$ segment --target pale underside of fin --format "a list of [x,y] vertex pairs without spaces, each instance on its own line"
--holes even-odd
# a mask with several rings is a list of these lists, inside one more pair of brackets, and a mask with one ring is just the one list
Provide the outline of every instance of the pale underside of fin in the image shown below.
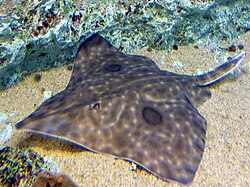
[[166,71],[161,71],[152,60],[144,56],[130,55],[122,53],[101,36],[97,34],[93,34],[80,45],[76,58],[73,73],[69,84],[66,89],[47,100],[34,112],[24,120],[16,124],[17,129],[28,129],[63,137],[76,142],[96,151],[114,155],[129,160],[133,160],[147,170],[165,180],[173,180],[185,184],[192,182],[205,148],[206,121],[195,107],[208,99],[212,95],[206,87],[199,87],[204,84],[220,74],[225,74],[225,69],[231,70],[232,64],[241,60],[245,54],[242,53],[228,65],[223,65],[215,69],[215,72],[211,72],[198,78],[193,76],[181,75]]

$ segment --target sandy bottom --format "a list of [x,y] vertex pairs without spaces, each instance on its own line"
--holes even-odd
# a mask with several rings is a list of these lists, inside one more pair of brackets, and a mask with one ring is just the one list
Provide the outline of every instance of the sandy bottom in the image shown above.
[[[198,108],[201,114],[207,119],[208,125],[205,152],[197,173],[191,186],[250,186],[250,87],[250,55],[248,55],[245,61],[234,74],[225,79],[211,88],[212,92],[212,98]],[[0,123],[0,142],[0,147],[4,145],[10,145],[18,147],[28,147],[33,149],[43,156],[52,160],[56,166],[58,171],[66,173],[80,186],[170,186],[177,186],[177,184],[170,184],[165,182],[142,170],[137,169],[136,171],[131,170],[132,164],[121,160],[116,160],[111,156],[91,153],[80,149],[66,142],[25,132],[17,131],[13,131],[9,141],[4,141],[3,136],[8,138],[5,123]],[[41,75],[41,80],[36,82],[34,78],[35,74],[25,77],[23,81],[9,89],[0,93],[0,114],[8,117],[7,122],[14,124],[33,112],[41,103],[44,99],[44,93],[50,93],[55,94],[64,89],[68,82],[72,72],[65,67],[55,68],[45,72],[39,72]],[[135,54],[142,54],[155,60],[159,65],[163,69],[180,73],[193,74],[210,70],[225,60],[222,57],[233,55],[239,52],[231,53],[226,55],[226,51],[219,52],[214,50],[212,44],[205,46],[193,44],[185,47],[181,47],[170,54],[164,51],[155,52],[144,49],[138,51],[134,51]],[[242,44],[247,54],[250,54],[250,31],[233,42],[235,45]],[[227,48],[230,44],[224,44]]]

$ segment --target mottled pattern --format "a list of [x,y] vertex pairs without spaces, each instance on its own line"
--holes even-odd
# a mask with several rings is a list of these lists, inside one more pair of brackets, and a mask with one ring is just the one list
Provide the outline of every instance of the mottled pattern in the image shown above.
[[243,51],[231,61],[225,63],[209,73],[198,76],[179,75],[168,71],[163,71],[150,59],[144,56],[130,55],[122,53],[98,34],[94,34],[81,44],[78,50],[71,79],[66,89],[46,101],[34,112],[24,120],[17,124],[17,128],[30,129],[68,138],[96,151],[110,154],[137,162],[141,166],[164,180],[173,180],[185,184],[190,183],[193,179],[203,154],[205,146],[206,121],[197,111],[196,106],[206,101],[212,95],[205,86],[218,80],[237,66],[245,55]]

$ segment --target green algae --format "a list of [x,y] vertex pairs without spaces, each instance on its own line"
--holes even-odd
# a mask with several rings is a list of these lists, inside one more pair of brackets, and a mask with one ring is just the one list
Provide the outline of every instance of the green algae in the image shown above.
[[148,47],[160,50],[164,49],[169,50],[175,45],[186,45],[201,39],[205,39],[213,41],[217,43],[222,40],[230,40],[249,30],[250,26],[250,4],[243,0],[189,0],[181,1],[177,0],[141,1],[94,1],[50,0],[48,1],[20,1],[16,2],[15,7],[12,11],[6,12],[0,12],[0,90],[9,87],[20,80],[24,75],[29,74],[35,71],[45,70],[51,67],[65,65],[74,59],[74,55],[79,44],[83,40],[93,32],[98,32],[104,36],[122,51],[126,52],[143,47]]
[[17,186],[21,186],[25,187],[31,185],[33,181],[35,176],[40,172],[44,170],[48,169],[48,166],[42,157],[32,149],[22,149],[14,148],[9,146],[5,146],[0,149],[0,183],[4,186],[13,187]]

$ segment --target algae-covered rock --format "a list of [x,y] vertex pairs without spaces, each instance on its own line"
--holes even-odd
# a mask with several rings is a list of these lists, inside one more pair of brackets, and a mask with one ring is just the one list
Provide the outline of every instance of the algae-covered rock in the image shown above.
[[4,186],[30,186],[36,175],[42,171],[48,169],[48,166],[42,157],[37,153],[31,149],[27,149],[27,150],[15,148],[9,146],[5,146],[0,149],[0,184]]
[[37,70],[45,70],[51,67],[66,64],[73,60],[78,44],[93,32],[99,32],[109,40],[117,47],[126,52],[136,48],[147,47],[158,49],[170,49],[174,45],[185,45],[203,38],[219,42],[221,40],[229,40],[249,30],[250,26],[249,16],[250,2],[243,0],[164,0],[155,1],[153,0],[147,1],[76,1],[68,0],[30,1],[4,1],[0,6],[0,90],[10,87],[14,83],[18,81],[25,75]]

